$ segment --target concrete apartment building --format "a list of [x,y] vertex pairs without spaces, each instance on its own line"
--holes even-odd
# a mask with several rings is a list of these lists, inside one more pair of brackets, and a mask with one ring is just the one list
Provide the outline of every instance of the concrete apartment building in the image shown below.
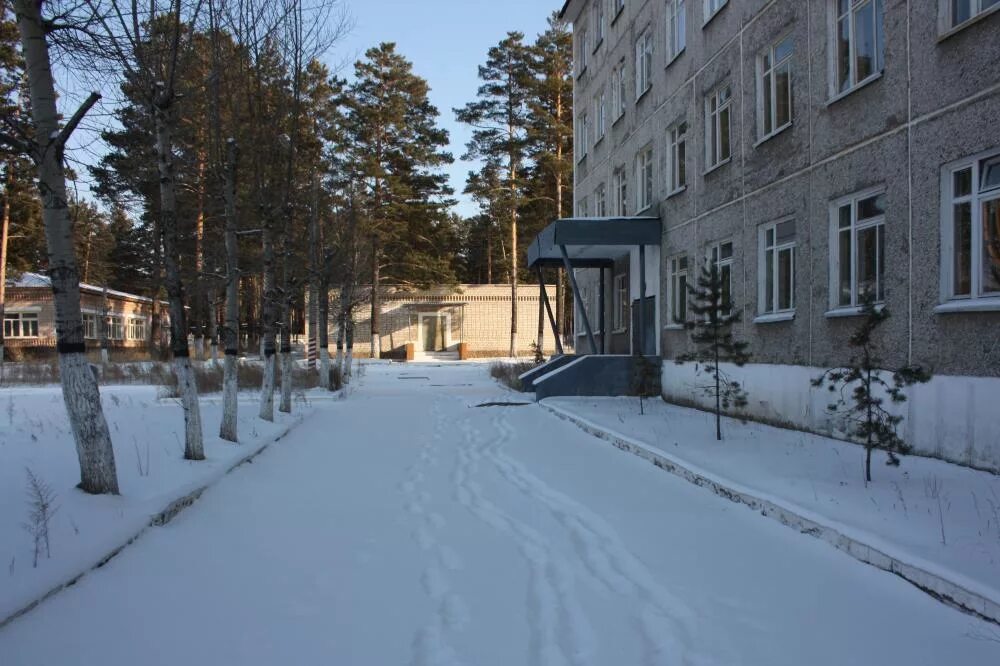
[[[752,344],[754,364],[738,371],[750,389],[751,414],[837,435],[841,426],[827,415],[828,393],[808,387],[818,370],[848,360],[848,336],[859,325],[858,303],[869,292],[892,313],[882,332],[885,366],[914,362],[932,368],[936,379],[911,391],[904,432],[919,452],[1000,471],[1000,153],[1000,0],[568,0],[562,10],[574,32],[576,140],[575,201],[577,217],[652,216],[662,222],[662,242],[652,263],[658,348],[666,360],[689,348],[689,337],[675,319],[686,319],[686,284],[706,261],[714,261],[730,283],[732,299],[744,318],[737,333]],[[627,327],[629,305],[636,297],[633,261],[622,261],[605,285],[606,318]],[[693,366],[663,363],[662,386],[667,398],[692,399]],[[597,320],[597,274],[593,269],[576,271],[591,320]]]

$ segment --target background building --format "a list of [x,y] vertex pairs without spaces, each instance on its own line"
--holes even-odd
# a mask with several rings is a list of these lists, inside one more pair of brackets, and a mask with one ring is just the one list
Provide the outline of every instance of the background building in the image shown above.
[[[934,0],[907,3],[870,0],[568,0],[562,14],[573,22],[577,65],[575,96],[577,121],[576,214],[660,216],[664,232],[657,269],[660,351],[668,359],[688,349],[688,335],[674,320],[686,318],[686,284],[706,261],[716,262],[744,319],[737,333],[751,342],[755,365],[742,372],[750,389],[751,413],[823,432],[838,431],[824,409],[829,397],[807,385],[818,369],[846,362],[862,296],[869,292],[892,313],[882,333],[885,367],[917,362],[934,370],[937,379],[910,392],[906,433],[921,452],[1000,470],[1000,427],[996,407],[1000,389],[1000,71],[1000,3],[972,0]],[[664,364],[663,389],[667,397],[690,399],[693,367]],[[597,279],[580,270],[581,282],[592,290]],[[616,309],[612,284],[604,301]]]

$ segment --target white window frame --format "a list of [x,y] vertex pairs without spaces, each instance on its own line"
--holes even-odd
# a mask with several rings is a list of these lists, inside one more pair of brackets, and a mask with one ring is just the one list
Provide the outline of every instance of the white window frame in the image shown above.
[[629,305],[629,286],[627,273],[613,275],[612,304],[612,333],[616,334],[621,333],[627,330]]
[[84,331],[84,338],[93,340],[95,339],[99,339],[99,327],[100,315],[93,312],[82,312],[82,316]]
[[146,339],[146,318],[133,316],[128,319],[125,332],[127,340],[136,341],[141,341]]
[[[798,230],[793,217],[787,217],[762,225],[759,229],[758,248],[758,315],[770,315],[793,314],[796,308],[795,301],[795,283],[797,234]],[[780,258],[783,253],[790,253],[789,285],[789,306],[783,308],[780,304]],[[777,237],[778,227],[792,222],[794,231],[791,240],[781,241]],[[767,258],[768,253],[773,254],[770,271],[772,308],[767,307],[768,294],[767,281],[768,277]],[[768,240],[768,231],[771,235],[771,241]]]
[[[884,187],[880,186],[845,196],[831,203],[830,208],[830,239],[829,243],[830,255],[829,297],[830,313],[844,312],[851,313],[858,312],[861,306],[858,279],[858,232],[883,226],[883,243],[886,232],[885,223],[885,213],[866,219],[859,225],[857,216],[859,203],[867,199],[885,195],[886,191]],[[840,208],[851,206],[850,243],[850,304],[840,304],[840,276],[839,235],[841,231],[839,224]],[[879,261],[879,244],[876,248],[875,284],[876,304],[882,304],[885,300],[876,298],[881,286],[884,298],[885,291],[883,281],[886,271]],[[876,230],[876,243],[878,243],[878,234]]]
[[[984,224],[983,209],[985,204],[1000,200],[1000,188],[982,189],[982,167],[988,162],[1000,159],[1000,151],[995,149],[946,165],[942,168],[941,181],[941,250],[940,311],[951,309],[1000,309],[1000,291],[984,291],[983,276],[984,241]],[[970,204],[970,285],[968,294],[956,294],[955,273],[955,207],[964,203]],[[955,196],[955,174],[970,168],[971,187],[969,195]]]
[[[727,81],[714,89],[705,97],[705,140],[707,172],[712,170],[728,162],[732,155],[732,110],[733,100],[731,83]],[[722,158],[723,140],[722,142],[723,130],[728,138],[728,153]],[[721,119],[725,111],[727,120],[724,128]],[[723,93],[727,94],[723,100]]]
[[605,13],[605,0],[596,0],[592,10],[593,23],[592,28],[594,32],[594,51],[596,52],[605,39],[606,28]]
[[703,0],[704,21],[703,23],[707,25],[728,3],[728,0]]
[[595,189],[594,195],[595,203],[595,217],[608,217],[606,184],[602,182]]
[[668,65],[678,58],[686,47],[686,0],[666,0],[666,56]]
[[619,65],[612,70],[612,107],[613,123],[617,121],[625,115],[625,104],[627,96],[627,72],[625,59],[619,61]]
[[[793,124],[793,88],[791,63],[794,52],[794,43],[791,35],[787,34],[774,42],[757,57],[757,118],[758,143],[778,134]],[[787,69],[787,77],[788,119],[783,123],[778,125],[778,87],[776,75],[783,69]],[[787,54],[777,60],[778,49],[787,43],[790,45]],[[770,113],[765,109],[765,100],[770,106]],[[770,128],[766,127],[769,122]]]
[[577,142],[577,162],[581,161],[587,156],[589,148],[589,120],[588,113],[585,109],[580,115],[578,119]]
[[[841,98],[881,77],[884,66],[884,0],[833,0],[829,0],[831,18],[829,47],[830,59],[830,87],[831,101]],[[856,15],[858,11],[869,4],[873,7],[873,24],[872,28],[875,42],[874,47],[875,62],[872,73],[862,79],[857,79],[857,56]],[[845,86],[839,79],[840,74],[838,65],[840,24],[846,18],[849,28],[849,67]],[[845,13],[840,13],[839,2],[846,1],[848,9]]]
[[[5,310],[2,324],[5,339],[35,339],[40,337],[40,321],[39,312],[35,311],[15,310]],[[8,322],[17,321],[17,334],[13,333],[14,328],[12,324],[8,333]],[[25,334],[26,326],[29,322],[34,325],[28,328],[33,328],[33,333]]]
[[[995,11],[1000,11],[1000,3],[996,0],[939,0],[939,16],[940,34],[944,35],[961,30]],[[968,2],[970,9],[970,16],[964,20],[956,21],[954,12],[955,4],[960,1]]]
[[581,76],[587,70],[589,62],[589,52],[588,31],[586,27],[582,27],[577,33],[578,44],[577,45],[577,54],[578,62],[577,77]]
[[[669,319],[665,328],[672,329],[680,329],[684,327],[684,322],[687,318],[687,300],[688,296],[687,285],[689,265],[689,258],[685,255],[678,255],[668,259],[668,313]],[[679,318],[679,305],[682,301],[684,305],[684,316]]]
[[627,204],[628,199],[627,194],[627,173],[625,167],[620,167],[615,169],[612,175],[613,201],[613,205],[615,216],[625,217],[628,213]]
[[625,0],[611,0],[613,4],[613,13],[612,22],[614,22],[618,17],[625,9]]
[[652,144],[648,144],[637,153],[635,162],[636,168],[636,196],[637,214],[644,211],[652,206],[654,189],[653,148]]
[[636,42],[635,49],[635,67],[636,91],[635,98],[637,102],[651,89],[653,68],[653,30],[647,27]]
[[585,218],[589,216],[588,199],[585,195],[577,203],[577,217]]
[[[709,246],[706,256],[709,266],[715,265],[720,276],[722,275],[723,268],[729,267],[729,280],[728,291],[730,299],[730,306],[733,302],[733,268],[736,249],[736,245],[733,239],[729,238],[718,241]],[[725,245],[730,245],[730,253],[728,257],[722,258],[722,250]],[[732,311],[731,307],[729,310],[723,310],[721,314],[728,317]]]
[[606,91],[602,90],[595,96],[594,108],[595,118],[595,144],[605,137],[606,131]]
[[667,136],[666,181],[668,197],[686,189],[687,170],[685,161],[687,154],[687,138],[688,126],[686,120],[681,120],[668,129]]
[[125,339],[125,324],[123,315],[119,314],[109,314],[106,319],[107,323],[107,336],[108,340],[121,341]]

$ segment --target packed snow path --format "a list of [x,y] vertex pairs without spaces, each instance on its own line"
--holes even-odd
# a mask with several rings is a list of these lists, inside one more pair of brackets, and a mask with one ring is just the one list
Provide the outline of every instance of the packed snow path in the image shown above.
[[942,605],[894,576],[863,565],[818,540],[791,531],[597,440],[534,405],[477,407],[480,403],[522,400],[491,383],[482,365],[370,365],[347,400],[322,407],[287,438],[226,478],[167,526],[150,531],[107,565],[0,631],[0,664],[243,664],[585,666],[658,664],[675,665],[980,665],[1000,663],[1000,630]]

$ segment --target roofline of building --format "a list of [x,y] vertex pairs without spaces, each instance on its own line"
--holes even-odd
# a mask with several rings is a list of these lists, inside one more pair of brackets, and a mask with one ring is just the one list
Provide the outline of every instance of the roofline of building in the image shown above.
[[569,7],[573,0],[565,0],[565,1],[558,15],[559,19],[564,19],[567,11]]
[[[106,292],[110,296],[143,303],[154,303],[152,298],[126,292],[110,289]],[[51,289],[51,281],[50,277],[42,273],[36,273],[32,271],[25,271],[22,275],[33,275],[41,277],[49,281],[49,286],[44,286],[18,285],[16,282],[8,287],[13,289],[17,288],[28,289]],[[105,291],[104,287],[81,282],[79,284],[80,290],[95,294],[102,295]],[[159,299],[158,303],[165,305],[169,305],[169,301]]]

